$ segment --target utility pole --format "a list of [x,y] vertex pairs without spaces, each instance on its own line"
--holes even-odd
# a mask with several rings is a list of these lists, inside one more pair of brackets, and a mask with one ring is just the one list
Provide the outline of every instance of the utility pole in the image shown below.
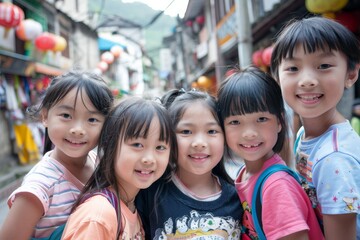
[[247,0],[236,0],[235,3],[236,4],[235,9],[237,27],[238,49],[239,65],[241,69],[242,69],[251,64],[252,46],[252,39],[251,26],[249,18],[248,7]]

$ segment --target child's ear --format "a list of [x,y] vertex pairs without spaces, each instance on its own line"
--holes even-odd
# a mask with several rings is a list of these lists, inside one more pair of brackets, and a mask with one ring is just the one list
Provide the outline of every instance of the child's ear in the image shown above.
[[46,126],[47,128],[48,116],[48,111],[44,109],[43,110],[42,109],[40,113],[41,119],[41,121],[45,128]]
[[345,83],[345,87],[348,88],[350,88],[357,80],[359,76],[359,74],[360,64],[357,64],[353,70],[349,70],[348,75],[348,77]]

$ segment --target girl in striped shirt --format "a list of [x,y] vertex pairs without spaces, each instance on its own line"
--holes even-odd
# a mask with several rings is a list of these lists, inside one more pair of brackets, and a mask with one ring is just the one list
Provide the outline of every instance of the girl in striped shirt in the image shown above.
[[0,231],[0,239],[23,239],[48,237],[56,228],[66,222],[70,214],[72,207],[85,184],[95,169],[96,155],[92,150],[97,146],[99,137],[105,118],[113,105],[113,95],[105,83],[100,77],[90,73],[75,71],[71,71],[61,76],[54,78],[40,104],[29,109],[30,115],[39,117],[46,130],[45,153],[43,157],[30,171],[25,177],[21,186],[10,195],[8,202],[10,210]]

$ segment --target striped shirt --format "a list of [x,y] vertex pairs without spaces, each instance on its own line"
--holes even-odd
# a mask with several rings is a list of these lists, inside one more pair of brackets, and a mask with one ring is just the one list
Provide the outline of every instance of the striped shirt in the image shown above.
[[[35,227],[32,236],[36,238],[47,237],[59,226],[66,222],[70,214],[73,205],[77,199],[84,185],[80,180],[79,180],[58,161],[50,157],[51,151],[50,151],[36,164],[24,178],[22,185],[11,194],[8,200],[8,204],[10,208],[14,201],[17,194],[27,192],[35,195],[39,199],[43,206],[44,214]],[[96,155],[92,150],[89,154],[89,159],[94,162],[95,166]]]

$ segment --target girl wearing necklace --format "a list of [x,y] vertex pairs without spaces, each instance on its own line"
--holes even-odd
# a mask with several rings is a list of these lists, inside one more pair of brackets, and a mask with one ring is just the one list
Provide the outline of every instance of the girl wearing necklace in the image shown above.
[[215,98],[204,92],[192,90],[187,92],[183,90],[173,90],[164,95],[161,101],[169,111],[176,133],[178,148],[178,154],[171,157],[171,165],[174,169],[166,174],[149,188],[140,192],[136,199],[136,205],[143,222],[146,239],[188,239],[192,238],[221,239],[240,239],[240,222],[242,214],[242,209],[232,180],[225,171],[223,156],[224,148],[224,134],[220,124],[216,109]]
[[142,225],[134,204],[135,197],[140,190],[148,187],[162,175],[167,167],[171,150],[175,150],[176,142],[175,135],[172,129],[170,119],[165,109],[156,102],[135,97],[131,97],[122,101],[111,111],[104,124],[100,137],[98,148],[99,164],[94,173],[89,180],[75,205],[62,235],[62,239],[144,239]]

